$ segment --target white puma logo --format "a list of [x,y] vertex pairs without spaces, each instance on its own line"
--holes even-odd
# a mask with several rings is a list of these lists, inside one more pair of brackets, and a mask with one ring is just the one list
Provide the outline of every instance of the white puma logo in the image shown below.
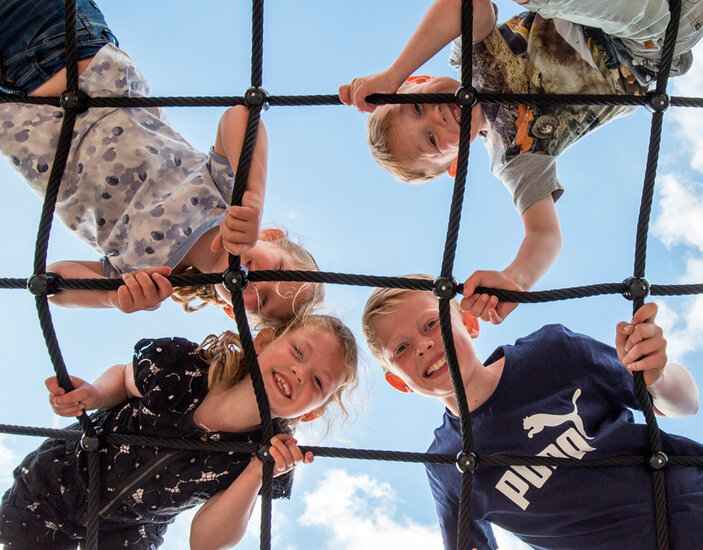
[[528,431],[528,438],[533,438],[534,435],[540,432],[546,427],[555,427],[570,421],[573,423],[579,433],[586,439],[594,439],[587,435],[581,419],[578,413],[578,408],[576,402],[581,394],[581,389],[576,389],[572,398],[574,408],[572,412],[564,414],[539,413],[523,418],[523,428]]

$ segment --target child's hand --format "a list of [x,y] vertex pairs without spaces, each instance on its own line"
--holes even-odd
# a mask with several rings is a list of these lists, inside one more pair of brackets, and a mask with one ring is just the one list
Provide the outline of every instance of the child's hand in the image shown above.
[[640,307],[633,317],[631,323],[621,322],[616,325],[616,348],[619,359],[630,372],[637,371],[643,371],[644,379],[647,386],[651,385],[659,379],[667,363],[666,346],[666,341],[663,336],[663,330],[654,322],[658,309],[656,303],[650,302]]
[[[271,446],[269,451],[274,461],[274,478],[286,473],[293,469],[297,464],[301,463],[308,464],[313,462],[314,458],[313,454],[309,450],[304,456],[297,445],[297,441],[292,435],[286,434],[278,434],[271,439]],[[255,457],[254,460],[260,463],[259,459]]]
[[476,287],[481,287],[520,291],[524,290],[518,284],[503,272],[493,271],[476,271],[464,283],[463,297],[461,304],[462,311],[469,312],[475,317],[499,325],[519,304],[511,302],[499,302],[498,297],[485,294],[474,294]]
[[59,384],[57,377],[54,376],[46,379],[45,384],[49,392],[49,402],[54,412],[58,415],[66,417],[73,417],[80,416],[84,410],[88,410],[98,408],[98,403],[99,395],[97,389],[91,384],[77,377],[69,376],[74,387],[73,391],[67,393]]
[[173,288],[170,282],[166,277],[171,273],[171,267],[161,266],[140,270],[133,273],[127,273],[122,276],[124,284],[114,291],[108,291],[108,299],[112,306],[126,313],[131,313],[136,311],[153,309],[172,294]]
[[257,193],[246,191],[243,196],[242,206],[231,206],[227,208],[225,218],[221,223],[219,232],[211,243],[211,250],[215,252],[223,248],[232,254],[241,256],[255,245],[258,237],[262,213],[262,201]]
[[376,105],[366,102],[364,98],[374,93],[380,93],[391,94],[396,92],[402,83],[397,81],[388,70],[377,74],[364,77],[356,78],[349,84],[342,85],[339,89],[338,94],[341,101],[346,105],[354,105],[361,112],[371,112],[376,109]]

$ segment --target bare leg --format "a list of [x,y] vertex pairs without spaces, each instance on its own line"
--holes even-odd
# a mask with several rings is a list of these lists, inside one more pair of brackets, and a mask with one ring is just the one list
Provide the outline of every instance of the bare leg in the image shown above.
[[[29,96],[46,97],[57,97],[66,90],[66,69],[63,68],[48,80],[33,91],[28,94]],[[78,72],[79,76],[84,73],[93,58],[89,58],[78,61]]]

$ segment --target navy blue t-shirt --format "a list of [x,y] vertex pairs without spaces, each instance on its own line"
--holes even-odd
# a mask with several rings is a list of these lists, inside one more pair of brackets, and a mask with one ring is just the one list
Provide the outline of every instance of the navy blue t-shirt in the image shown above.
[[[630,408],[638,408],[633,378],[621,364],[613,348],[559,325],[550,325],[494,352],[485,364],[506,357],[500,382],[488,400],[470,415],[477,454],[570,457],[585,459],[635,455],[650,456],[645,424],[634,424]],[[592,469],[513,466],[509,468],[480,467],[474,476],[471,503],[472,521],[489,520],[516,535],[536,549],[656,550],[653,492],[651,474],[645,467],[625,467]],[[671,466],[665,471],[671,550],[683,550],[696,547],[703,528],[703,469]],[[455,550],[461,475],[455,465],[426,465],[446,550]],[[460,420],[447,411],[428,452],[456,454],[461,448]],[[662,434],[664,451],[672,455],[703,455],[703,445],[682,437]],[[472,548],[494,548],[480,541],[484,531],[471,538]]]

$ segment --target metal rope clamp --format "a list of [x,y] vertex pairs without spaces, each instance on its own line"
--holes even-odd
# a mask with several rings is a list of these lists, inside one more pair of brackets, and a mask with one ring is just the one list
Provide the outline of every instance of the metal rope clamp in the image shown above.
[[632,277],[622,281],[626,288],[622,294],[626,299],[631,300],[641,298],[645,298],[649,295],[651,286],[649,282],[646,278],[638,278]]
[[243,96],[246,105],[251,107],[252,106],[260,106],[264,111],[268,110],[270,105],[268,101],[269,95],[266,90],[260,87],[252,87],[247,89]]
[[437,277],[433,282],[433,292],[436,297],[440,299],[451,299],[457,294],[458,283],[456,279],[447,277]]
[[261,445],[255,452],[257,458],[263,462],[273,462],[274,460],[269,451],[269,446]]
[[243,290],[248,284],[248,269],[241,265],[238,271],[226,270],[223,274],[222,281],[224,286],[231,292],[237,292]]
[[56,283],[58,276],[52,272],[47,272],[42,274],[35,274],[28,278],[27,283],[27,287],[30,292],[31,293],[36,296],[52,296],[58,293],[61,289],[56,288]]
[[456,466],[459,471],[463,473],[475,473],[478,468],[479,464],[479,459],[477,455],[473,452],[467,453],[462,451],[457,454],[456,461]]
[[65,110],[75,111],[78,114],[85,112],[88,108],[87,102],[88,98],[87,94],[80,90],[71,91],[67,90],[60,95],[60,105]]
[[463,109],[463,108],[467,107],[471,108],[476,105],[478,99],[476,89],[472,87],[468,88],[461,86],[456,90],[455,95],[457,105]]
[[97,431],[91,436],[83,434],[80,440],[80,444],[81,448],[87,452],[93,453],[98,451],[100,448],[100,439],[101,431]]
[[649,103],[646,104],[646,107],[652,112],[663,112],[667,110],[670,104],[670,98],[668,94],[664,93],[658,94],[653,92],[649,96]]
[[669,460],[667,454],[662,451],[658,451],[653,454],[649,459],[649,466],[654,470],[660,470],[664,468],[668,464]]

